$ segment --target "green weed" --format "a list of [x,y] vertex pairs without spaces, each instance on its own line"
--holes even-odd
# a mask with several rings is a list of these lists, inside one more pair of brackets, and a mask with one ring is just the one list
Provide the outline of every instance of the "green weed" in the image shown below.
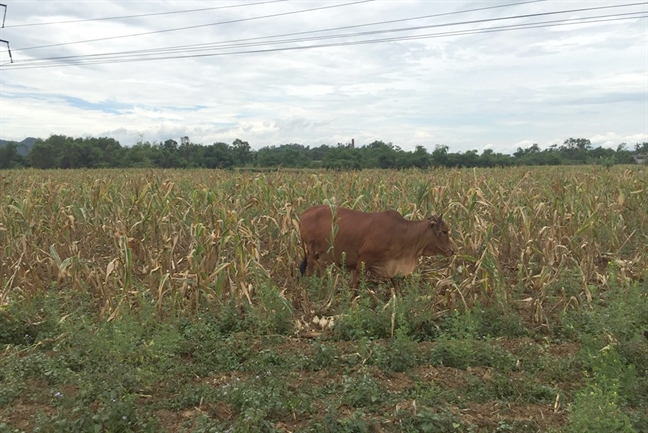
[[635,433],[636,431],[633,427],[629,417],[621,410],[618,404],[618,398],[617,391],[614,387],[605,389],[592,382],[582,390],[576,394],[575,400],[570,409],[569,424],[564,430],[565,433],[583,433],[587,432],[600,433],[612,432],[619,433]]
[[373,357],[375,364],[384,371],[403,372],[409,370],[417,365],[417,359],[418,345],[407,335],[407,331],[403,327],[396,330],[394,338],[387,341],[385,345],[375,345]]
[[422,410],[414,414],[408,411],[396,412],[396,418],[401,427],[401,431],[406,432],[440,433],[459,432],[464,431],[465,425],[459,417],[447,411],[434,412],[427,408],[423,408]]
[[360,297],[356,306],[352,308],[337,321],[334,330],[334,335],[341,340],[358,340],[363,338],[376,339],[388,338],[391,334],[392,324],[392,310],[383,308],[372,308],[371,301],[365,291],[359,290]]
[[308,361],[307,366],[312,370],[331,369],[335,371],[339,357],[339,353],[335,346],[331,344],[327,344],[317,340],[313,342],[314,352]]
[[476,366],[492,367],[504,372],[512,370],[515,366],[516,360],[509,352],[487,341],[466,339],[467,340],[441,340],[434,345],[427,354],[422,354],[422,358],[429,364],[463,369]]
[[637,380],[635,371],[633,366],[624,364],[615,349],[611,348],[590,355],[590,367],[592,372],[588,374],[585,387],[578,391],[570,408],[569,424],[566,430],[568,432],[595,431],[606,432],[606,431],[631,433],[635,431],[629,417],[622,409],[625,404],[636,399],[636,390]]
[[355,411],[347,417],[341,416],[339,412],[334,408],[328,408],[322,422],[313,422],[307,431],[309,433],[369,433],[375,430],[374,425],[364,412],[360,410]]
[[368,407],[379,404],[385,396],[385,391],[372,376],[365,372],[354,376],[344,376],[342,386],[342,394],[341,399],[343,403],[355,408]]

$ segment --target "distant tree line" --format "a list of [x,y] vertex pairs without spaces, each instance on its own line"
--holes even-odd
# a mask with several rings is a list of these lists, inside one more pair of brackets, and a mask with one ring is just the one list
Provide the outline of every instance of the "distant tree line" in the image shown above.
[[21,152],[16,142],[8,142],[0,148],[0,169],[30,167],[46,169],[57,168],[124,168],[133,167],[188,168],[275,167],[349,169],[381,168],[478,167],[489,167],[521,165],[599,164],[606,165],[634,163],[633,155],[648,154],[648,142],[637,143],[632,150],[624,143],[613,149],[592,146],[590,140],[581,138],[569,138],[561,145],[554,145],[542,151],[536,143],[525,149],[519,148],[512,155],[499,153],[487,148],[480,154],[475,150],[451,153],[448,146],[438,144],[432,152],[419,145],[412,151],[406,151],[390,143],[375,141],[368,145],[355,147],[345,144],[311,147],[298,144],[287,144],[252,150],[248,142],[237,139],[231,144],[218,142],[208,145],[192,143],[188,137],[182,137],[179,143],[172,139],[159,143],[139,142],[132,147],[121,146],[119,142],[109,137],[91,138],[75,138],[62,135],[53,135],[46,139],[37,139],[30,150]]

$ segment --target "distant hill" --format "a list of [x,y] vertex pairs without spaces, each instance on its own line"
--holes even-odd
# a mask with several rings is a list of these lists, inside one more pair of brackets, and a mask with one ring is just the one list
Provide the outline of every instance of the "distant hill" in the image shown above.
[[3,140],[0,140],[0,148],[10,143],[17,143],[18,145],[17,149],[18,153],[22,156],[26,156],[32,148],[37,138],[29,137],[19,142]]

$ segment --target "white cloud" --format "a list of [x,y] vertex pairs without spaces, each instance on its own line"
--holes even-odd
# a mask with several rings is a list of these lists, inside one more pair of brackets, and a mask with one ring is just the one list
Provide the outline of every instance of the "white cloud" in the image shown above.
[[523,140],[514,144],[515,149],[520,148],[526,149],[534,144],[536,144],[531,140],[526,139],[528,140]]
[[[197,28],[188,27],[338,4],[329,0],[311,3],[290,2],[114,20],[90,21],[50,26],[10,27],[17,24],[99,18],[224,6],[210,2],[94,2],[92,8],[79,8],[67,2],[10,3],[2,39],[10,40],[16,67],[38,58],[185,47],[168,53],[169,60],[19,70],[3,67],[0,71],[0,138],[20,140],[28,136],[46,137],[50,134],[111,136],[130,146],[144,134],[144,140],[159,141],[186,136],[198,143],[244,139],[255,148],[292,142],[307,145],[334,144],[354,139],[359,146],[379,139],[412,151],[419,144],[433,151],[435,144],[447,144],[453,152],[487,148],[508,153],[537,142],[542,149],[571,137],[589,137],[595,145],[613,146],[648,140],[648,55],[646,48],[646,19],[583,25],[302,50],[186,58],[198,44],[238,40],[390,20],[497,5],[493,3],[410,1],[406,2],[380,2]],[[588,7],[592,2],[542,2],[464,14],[328,32],[319,35],[348,33]],[[362,36],[368,38],[416,35],[503,24],[489,23]],[[24,48],[180,28],[185,30],[30,50]],[[229,51],[277,48],[285,45],[235,47]],[[324,44],[338,41],[326,39],[309,43]],[[613,1],[596,4],[614,6]]]
[[637,143],[648,141],[648,134],[621,135],[614,132],[608,132],[604,134],[598,134],[589,138],[592,144],[592,145],[612,148],[616,148],[619,144],[624,143],[632,147]]

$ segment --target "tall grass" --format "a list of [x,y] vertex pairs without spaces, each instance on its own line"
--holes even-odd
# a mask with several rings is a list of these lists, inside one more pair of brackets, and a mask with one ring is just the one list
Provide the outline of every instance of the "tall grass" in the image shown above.
[[[308,207],[325,201],[368,211],[396,209],[410,219],[443,212],[460,250],[453,259],[429,258],[419,268],[422,278],[436,288],[423,299],[438,311],[496,302],[518,303],[528,309],[529,318],[541,326],[551,326],[551,313],[592,302],[591,285],[606,287],[609,265],[615,266],[617,278],[632,280],[647,276],[648,256],[648,171],[643,167],[616,166],[609,169],[581,167],[336,172],[316,171],[267,172],[187,170],[4,171],[0,176],[0,306],[18,298],[30,298],[47,288],[88,293],[95,297],[98,315],[110,319],[118,315],[122,305],[136,308],[143,303],[154,304],[161,316],[189,314],[213,303],[229,301],[241,305],[258,302],[258,288],[274,286],[284,298],[303,310],[315,302],[295,272],[302,255],[298,231],[299,215]],[[565,291],[560,282],[567,277],[579,280],[580,291]],[[346,280],[337,278],[335,284],[344,285]]]

